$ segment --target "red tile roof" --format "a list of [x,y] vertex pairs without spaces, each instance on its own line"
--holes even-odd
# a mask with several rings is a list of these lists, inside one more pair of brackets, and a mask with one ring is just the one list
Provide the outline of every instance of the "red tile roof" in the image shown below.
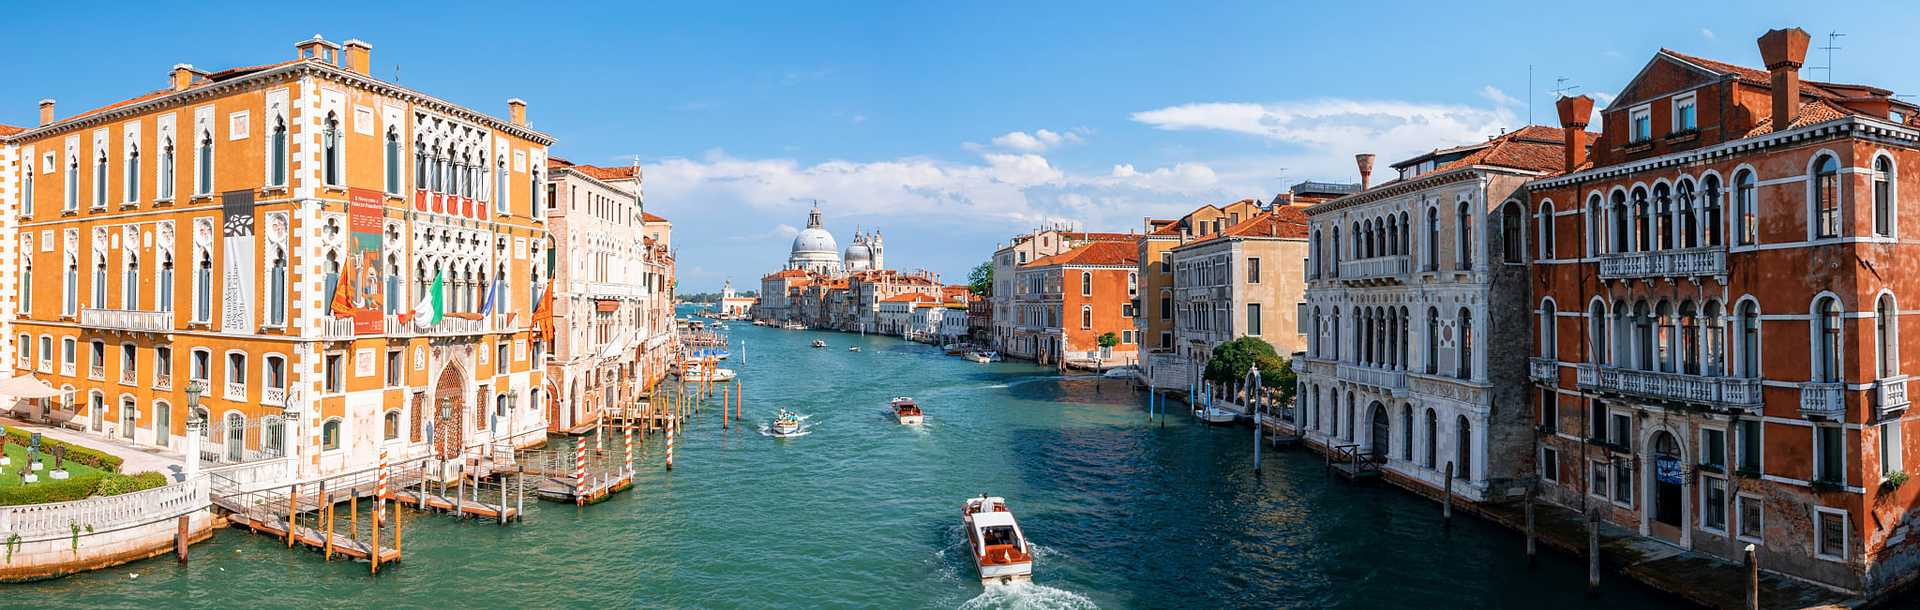
[[[292,64],[303,60],[296,59],[272,64],[231,68],[200,76],[189,85],[187,90],[203,87],[226,80]],[[68,122],[123,107],[159,98],[176,93],[171,87],[153,91],[56,120],[53,124]]]
[[1136,266],[1138,259],[1138,247],[1132,242],[1108,241],[1094,241],[1066,252],[1037,259],[1022,267],[1031,268],[1060,265],[1101,266]]
[[667,222],[668,219],[654,214],[650,212],[643,212],[643,222]]
[[1257,215],[1217,232],[1188,242],[1182,246],[1205,242],[1224,237],[1255,237],[1306,238],[1309,233],[1305,208],[1290,206],[1278,206],[1262,214]]
[[26,128],[0,124],[0,136],[11,135],[25,131]]

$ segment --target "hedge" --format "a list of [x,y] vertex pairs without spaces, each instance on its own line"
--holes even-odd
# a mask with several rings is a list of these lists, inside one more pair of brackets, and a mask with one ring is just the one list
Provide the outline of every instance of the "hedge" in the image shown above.
[[[52,459],[51,448],[61,445],[66,446],[66,460],[104,471],[118,473],[122,463],[122,458],[92,449],[42,436],[41,451],[42,460],[51,467]],[[30,444],[30,433],[19,429],[7,429],[6,434],[8,443],[24,447]]]
[[50,480],[41,483],[0,487],[0,506],[24,505],[73,501],[95,496],[112,496],[164,486],[168,483],[168,478],[159,472],[144,472],[133,475],[103,473],[80,476],[65,480]]

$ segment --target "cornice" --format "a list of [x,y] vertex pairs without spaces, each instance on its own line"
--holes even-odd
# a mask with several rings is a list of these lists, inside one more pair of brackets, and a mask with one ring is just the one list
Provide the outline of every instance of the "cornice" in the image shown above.
[[1632,162],[1593,168],[1572,174],[1534,180],[1526,184],[1527,189],[1556,188],[1619,177],[1652,170],[1685,165],[1772,148],[1797,144],[1810,140],[1832,137],[1859,136],[1879,139],[1910,146],[1920,143],[1920,130],[1866,117],[1850,116],[1785,131],[1739,139],[1703,148],[1667,154]]

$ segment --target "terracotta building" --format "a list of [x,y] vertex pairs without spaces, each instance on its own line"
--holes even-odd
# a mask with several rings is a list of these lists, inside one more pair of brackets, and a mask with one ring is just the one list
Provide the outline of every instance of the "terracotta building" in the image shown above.
[[[1019,353],[1032,354],[1036,362],[1089,368],[1128,364],[1138,361],[1132,300],[1137,294],[1137,246],[1130,241],[1092,241],[1062,253],[1041,257],[1019,267],[1012,286],[1014,334],[1009,344]],[[1099,338],[1110,332],[1120,341],[1111,347],[1099,346]]]
[[1295,269],[1308,255],[1308,224],[1304,207],[1284,204],[1260,210],[1238,222],[1165,251],[1172,274],[1170,298],[1174,321],[1173,356],[1197,370],[1205,365],[1218,345],[1242,337],[1258,337],[1272,345],[1279,353],[1288,354],[1306,345],[1298,316],[1307,280]]
[[[496,443],[538,444],[545,430],[542,339],[528,329],[548,277],[543,208],[545,154],[552,138],[527,126],[524,102],[509,100],[507,119],[495,117],[372,77],[371,46],[354,40],[339,45],[317,38],[299,43],[291,60],[210,72],[179,64],[150,93],[60,118],[52,100],[42,102],[40,125],[3,137],[22,154],[5,169],[23,187],[17,218],[19,259],[7,261],[20,295],[12,337],[19,346],[16,372],[36,375],[68,396],[21,406],[31,417],[58,421],[119,442],[171,452],[184,451],[190,418],[212,423],[197,433],[203,458],[226,463],[289,456],[289,474],[304,476],[370,467],[384,451],[396,460],[433,453],[450,456]],[[197,407],[190,407],[190,387],[199,391]]]
[[1089,243],[1107,241],[1135,242],[1139,236],[1135,234],[1072,231],[1061,228],[1053,228],[1034,231],[1016,236],[1008,243],[997,248],[992,259],[993,286],[991,291],[992,311],[987,317],[991,326],[990,344],[1004,355],[1031,360],[1040,356],[1034,351],[1035,345],[1032,341],[1014,341],[1020,315],[1016,310],[1016,276],[1021,267],[1041,258],[1063,253]]
[[[1752,543],[1764,568],[1854,591],[1883,592],[1920,574],[1920,541],[1912,527],[1920,486],[1904,485],[1909,413],[1905,356],[1903,301],[1920,292],[1913,263],[1920,255],[1900,224],[1899,196],[1920,172],[1920,109],[1872,86],[1804,81],[1799,76],[1809,39],[1801,29],[1772,30],[1759,38],[1760,70],[1660,49],[1600,114],[1604,129],[1587,158],[1581,145],[1567,148],[1573,173],[1531,182],[1524,215],[1537,323],[1531,375],[1537,381],[1538,471],[1551,501],[1592,511],[1655,540],[1735,560]],[[1585,96],[1559,100],[1560,121],[1571,137],[1584,138],[1593,102]]]

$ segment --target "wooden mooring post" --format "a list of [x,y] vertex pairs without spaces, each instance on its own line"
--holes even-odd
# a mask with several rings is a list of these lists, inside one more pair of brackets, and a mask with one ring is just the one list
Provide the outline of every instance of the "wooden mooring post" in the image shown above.
[[319,506],[321,517],[325,522],[324,530],[325,536],[324,555],[325,561],[330,561],[333,553],[333,528],[332,499],[328,496],[326,481],[322,480],[319,487]]
[[1453,485],[1455,464],[1450,461],[1446,464],[1444,471],[1443,502],[1443,527],[1450,527],[1453,503]]
[[1600,548],[1598,528],[1600,519],[1600,513],[1596,511],[1588,514],[1589,544],[1587,596],[1597,596],[1599,592],[1600,572]]
[[[357,535],[358,531],[357,526],[358,521],[357,504],[357,495],[350,487],[349,492],[349,512],[350,516],[349,537],[350,541],[358,542]],[[378,556],[376,552],[373,556]]]
[[288,515],[286,544],[289,549],[293,548],[296,525],[296,518],[298,513],[299,483],[294,483],[289,487],[288,500]]
[[1535,524],[1535,491],[1531,483],[1526,490],[1524,501],[1525,532],[1526,542],[1525,547],[1529,567],[1535,564],[1537,540]]
[[1754,544],[1747,544],[1744,548],[1744,562],[1747,574],[1745,605],[1746,610],[1759,610],[1760,606],[1759,599],[1759,571],[1757,563],[1756,548]]
[[188,560],[188,541],[190,526],[190,517],[187,515],[182,515],[177,518],[177,524],[175,540],[175,550],[178,562],[184,565]]

